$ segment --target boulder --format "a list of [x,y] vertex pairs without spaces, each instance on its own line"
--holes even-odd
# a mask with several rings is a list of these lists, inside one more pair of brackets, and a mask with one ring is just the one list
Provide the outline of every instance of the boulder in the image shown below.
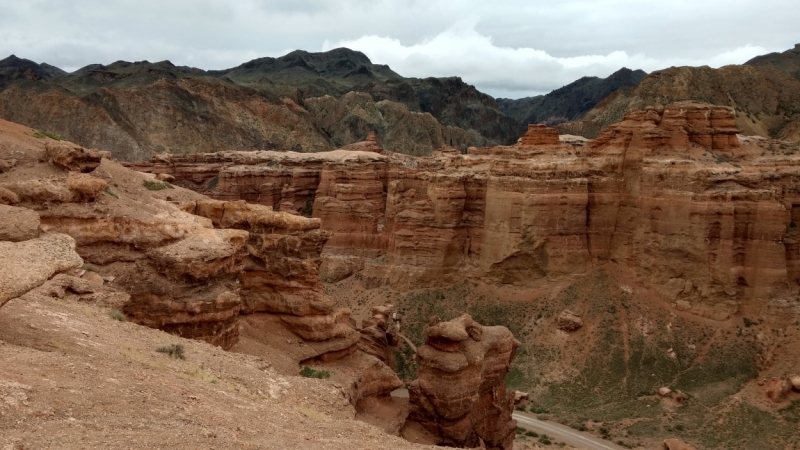
[[19,202],[19,198],[16,193],[4,187],[0,186],[0,204],[5,205],[13,205]]
[[85,173],[91,172],[99,166],[103,158],[111,155],[107,152],[102,152],[97,150],[87,149],[65,141],[57,142],[48,141],[46,145],[45,151],[50,163],[67,170]]
[[18,242],[36,238],[39,233],[40,218],[38,213],[29,209],[3,205],[0,205],[0,241],[5,241]]
[[69,236],[60,234],[55,234],[18,243],[0,242],[0,307],[10,299],[18,297],[39,286],[56,274],[80,267],[83,263],[82,259],[75,251],[75,240]]
[[779,378],[775,377],[768,381],[766,385],[767,389],[767,397],[774,402],[777,403],[784,401],[788,395],[792,388],[792,384],[790,380],[786,378]]
[[69,190],[75,193],[77,198],[84,201],[92,201],[107,187],[107,183],[105,180],[86,174],[72,172],[68,175],[66,183]]
[[670,388],[666,387],[662,387],[657,390],[657,394],[662,397],[666,397],[670,395],[672,392],[672,390]]
[[559,329],[563,331],[570,332],[575,331],[581,328],[584,324],[582,319],[576,314],[568,310],[563,310],[559,315],[557,319],[557,325]]
[[96,273],[97,272],[88,271],[80,278],[95,286],[101,286],[105,283],[103,277]]
[[789,377],[790,382],[792,386],[795,391],[800,392],[800,375],[793,375]]
[[696,448],[680,440],[676,439],[668,439],[663,442],[663,446],[664,450],[696,450]]

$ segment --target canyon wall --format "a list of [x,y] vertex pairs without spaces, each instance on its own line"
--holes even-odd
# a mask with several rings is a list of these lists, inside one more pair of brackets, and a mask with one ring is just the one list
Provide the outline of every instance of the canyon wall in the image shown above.
[[733,110],[690,101],[629,112],[622,122],[608,128],[592,142],[561,136],[547,127],[533,125],[514,147],[470,148],[466,154],[445,147],[422,159],[383,151],[373,142],[313,155],[287,152],[228,152],[188,155],[161,155],[135,169],[174,176],[178,183],[223,200],[241,199],[320,219],[322,228],[334,233],[323,249],[322,279],[335,282],[359,271],[367,285],[389,284],[402,289],[448,284],[464,278],[479,278],[491,282],[524,285],[540,279],[579,275],[593,266],[610,262],[630,267],[640,284],[651,287],[677,308],[722,321],[741,308],[779,307],[780,299],[797,292],[800,269],[798,180],[800,161],[790,144],[762,139],[738,137]]

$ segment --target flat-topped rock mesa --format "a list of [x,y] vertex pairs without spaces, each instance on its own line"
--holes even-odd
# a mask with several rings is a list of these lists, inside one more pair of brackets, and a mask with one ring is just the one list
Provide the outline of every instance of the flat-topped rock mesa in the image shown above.
[[694,102],[683,102],[631,112],[591,142],[565,137],[556,143],[553,130],[533,125],[517,145],[469,149],[467,155],[444,148],[429,157],[342,150],[313,154],[274,152],[226,152],[190,155],[161,155],[135,169],[174,176],[180,184],[224,200],[241,199],[320,219],[322,228],[333,233],[322,251],[321,277],[326,281],[337,281],[359,271],[367,286],[389,284],[399,288],[445,285],[466,278],[479,278],[487,282],[526,285],[542,280],[581,274],[593,266],[608,262],[628,267],[643,285],[650,286],[679,309],[722,321],[742,307],[777,318],[786,307],[781,301],[797,292],[800,276],[799,203],[796,185],[800,160],[789,143],[737,136],[733,109]]
[[410,412],[401,435],[413,441],[429,444],[470,448],[502,449],[509,450],[513,447],[516,423],[511,417],[514,410],[514,393],[506,391],[505,377],[509,370],[517,348],[520,344],[506,327],[486,327],[476,323],[468,314],[448,322],[440,322],[435,318],[426,326],[427,342],[417,350],[417,358],[419,365],[418,378],[409,386]]

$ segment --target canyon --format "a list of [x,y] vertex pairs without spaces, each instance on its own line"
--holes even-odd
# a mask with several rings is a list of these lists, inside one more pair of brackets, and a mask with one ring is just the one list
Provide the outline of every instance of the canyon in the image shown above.
[[505,284],[520,285],[584,273],[605,261],[622,265],[636,272],[636,283],[654,287],[665,301],[699,316],[723,321],[744,310],[780,317],[798,292],[798,248],[795,237],[800,201],[795,186],[798,175],[796,146],[769,140],[738,137],[735,114],[729,108],[687,102],[628,113],[622,122],[607,128],[595,141],[560,139],[555,129],[532,125],[517,145],[468,149],[466,155],[445,147],[422,159],[382,151],[374,140],[336,151],[311,154],[275,152],[227,152],[187,155],[158,155],[150,163],[130,165],[137,170],[170,176],[178,184],[224,201],[240,199],[320,220],[322,229],[332,233],[322,252],[321,278],[333,283],[358,272],[370,286],[388,285],[398,289],[441,286],[465,279],[480,279]]
[[[515,145],[455,149],[443,145],[427,156],[414,156],[383,149],[380,133],[366,133],[366,139],[328,152],[230,151],[155,155],[147,162],[119,164],[110,153],[48,138],[20,125],[0,121],[0,237],[7,254],[0,297],[0,321],[27,323],[50,334],[62,331],[37,321],[68,314],[91,322],[112,341],[114,315],[126,321],[118,333],[136,333],[143,342],[179,342],[224,374],[219,358],[227,358],[270,377],[256,388],[235,373],[224,379],[224,390],[286,402],[307,419],[320,420],[319,412],[360,420],[416,443],[504,449],[526,442],[510,415],[518,407],[637,448],[677,435],[701,448],[748,448],[764,439],[745,425],[733,428],[709,419],[710,415],[734,422],[754,414],[771,433],[768,449],[793,444],[794,409],[800,397],[795,385],[800,347],[798,167],[797,143],[741,135],[734,109],[689,101],[634,110],[591,140],[533,124]],[[2,335],[21,356],[32,350],[26,342],[65,347],[88,362],[78,343],[39,343],[28,328],[9,325]],[[126,364],[151,360],[142,344],[105,354]],[[301,367],[308,376],[323,378],[318,386],[293,380]],[[212,385],[201,364],[190,376]],[[145,363],[160,372],[183,362]],[[38,255],[35,270],[19,255]],[[406,384],[407,400],[390,394]],[[26,390],[0,386],[20,398]],[[383,437],[359,429],[377,444]],[[33,381],[8,372],[6,378]]]

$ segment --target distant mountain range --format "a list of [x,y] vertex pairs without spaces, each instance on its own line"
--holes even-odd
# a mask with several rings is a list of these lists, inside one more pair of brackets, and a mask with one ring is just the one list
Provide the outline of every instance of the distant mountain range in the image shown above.
[[54,67],[11,56],[0,62],[0,117],[50,131],[87,146],[109,149],[121,159],[141,159],[163,150],[176,153],[225,150],[279,149],[301,151],[328,150],[363,139],[369,131],[375,131],[385,148],[411,154],[426,154],[444,145],[460,148],[513,143],[519,136],[519,125],[500,111],[494,99],[457,78],[404,78],[384,65],[374,64],[362,53],[344,48],[321,53],[295,51],[279,58],[260,58],[227,70],[209,71],[161,62],[117,62],[107,65],[92,64],[69,74]]
[[375,131],[382,145],[390,150],[421,156],[445,145],[464,150],[468,147],[515,143],[528,123],[545,123],[567,132],[593,137],[600,129],[621,119],[626,111],[649,104],[693,99],[737,107],[740,127],[747,133],[791,139],[799,136],[800,47],[789,51],[756,57],[745,65],[720,68],[672,68],[648,74],[642,71],[623,68],[606,78],[585,77],[545,95],[520,99],[494,99],[458,78],[406,78],[385,65],[373,64],[363,53],[342,48],[316,54],[298,50],[278,58],[260,58],[230,69],[210,71],[163,62],[117,62],[107,65],[93,64],[70,73],[53,66],[12,56],[0,61],[0,118],[59,134],[82,145],[111,151],[120,160],[142,160],[158,152],[187,153],[232,150],[276,149],[310,152],[337,148],[363,139],[371,131]]
[[593,137],[603,128],[620,120],[627,111],[655,104],[663,105],[684,100],[695,100],[713,104],[729,106],[736,111],[736,124],[744,134],[757,135],[791,141],[800,141],[800,78],[797,71],[800,66],[800,44],[791,50],[757,57],[742,65],[731,65],[715,69],[708,67],[674,67],[654,72],[644,77],[636,87],[621,89],[608,96],[584,115],[580,121],[559,125],[561,132]]
[[552,126],[565,122],[580,120],[584,115],[606,97],[621,88],[631,88],[637,86],[647,74],[641,70],[632,70],[623,68],[606,78],[590,77],[584,77],[576,81],[545,95],[524,98],[516,100],[501,98],[496,100],[500,109],[503,113],[516,120],[518,124],[524,126],[530,123],[542,123]]

